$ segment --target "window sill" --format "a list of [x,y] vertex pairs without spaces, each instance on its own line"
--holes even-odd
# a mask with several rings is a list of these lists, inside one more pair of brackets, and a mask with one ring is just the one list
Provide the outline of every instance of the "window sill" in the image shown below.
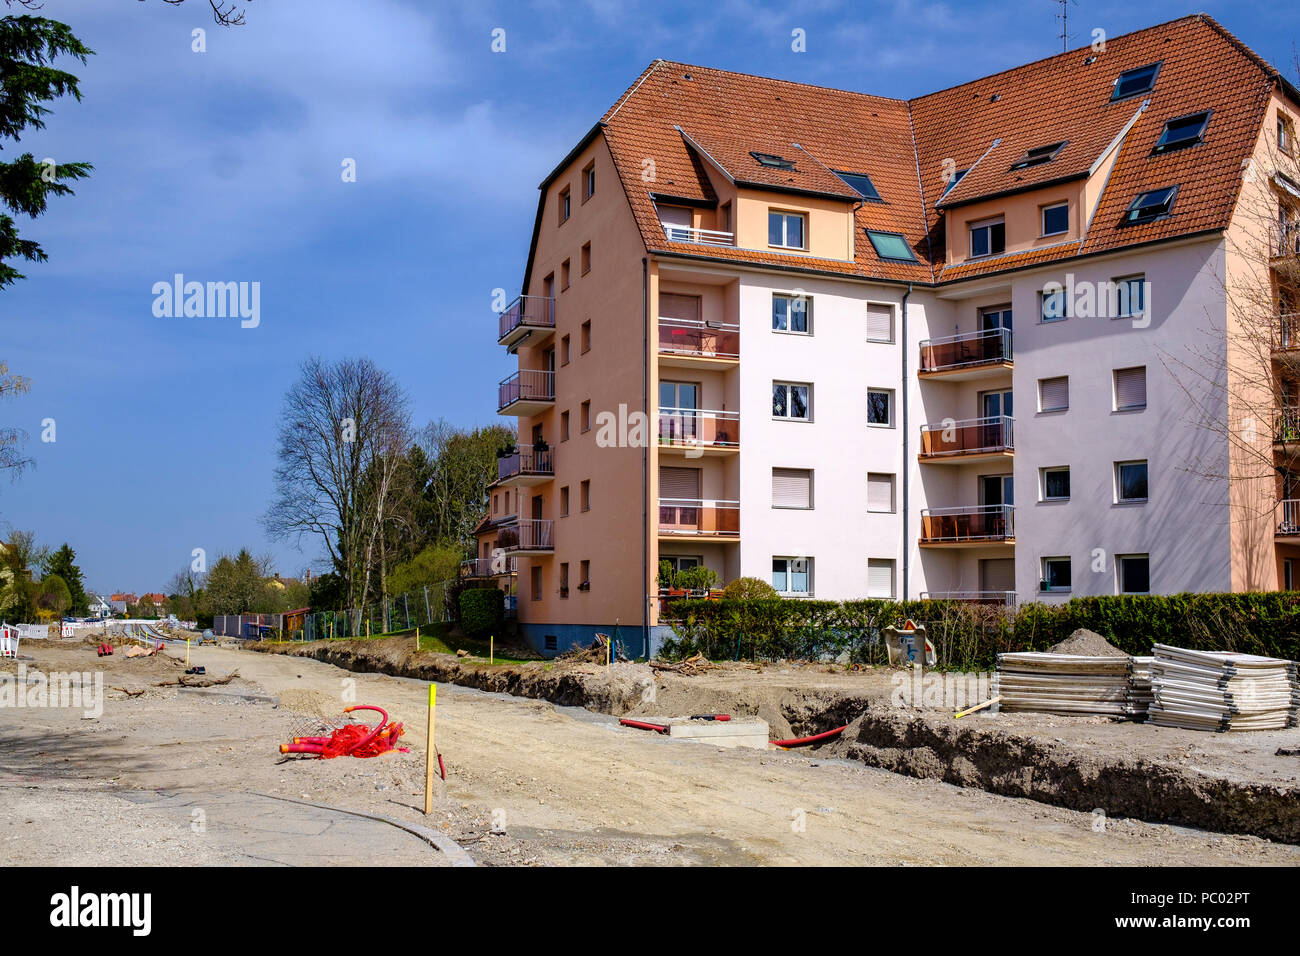
[[777,334],[808,337],[812,337],[813,332],[809,331],[786,330],[773,328],[772,333]]

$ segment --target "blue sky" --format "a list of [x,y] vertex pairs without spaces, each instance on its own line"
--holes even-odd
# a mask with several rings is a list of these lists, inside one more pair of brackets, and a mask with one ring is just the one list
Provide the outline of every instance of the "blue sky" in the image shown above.
[[[318,551],[267,541],[257,520],[269,500],[281,398],[303,358],[365,355],[391,371],[409,391],[416,424],[440,417],[465,426],[494,421],[495,382],[510,370],[506,354],[494,344],[493,288],[518,292],[541,179],[654,57],[899,97],[926,93],[1060,51],[1059,5],[1051,0],[1015,2],[653,2],[582,0],[462,4],[388,0],[254,0],[244,27],[214,26],[205,0],[169,7],[156,0],[46,0],[41,15],[64,21],[97,53],[86,66],[65,65],[82,78],[83,102],[59,101],[46,129],[20,144],[39,158],[92,161],[97,171],[39,221],[20,225],[51,257],[0,296],[0,358],[34,381],[31,393],[0,406],[0,421],[26,428],[37,468],[0,487],[0,533],[31,528],[46,545],[73,544],[90,585],[103,590],[161,590],[200,546],[210,557],[242,547],[275,556],[280,572],[295,575],[318,559]],[[152,287],[177,273],[199,281],[260,282],[261,325],[242,329],[237,319],[155,318]],[[1199,5],[1287,74],[1300,29],[1300,7],[1210,2]],[[1177,2],[1079,3],[1069,6],[1071,47],[1086,45],[1095,27],[1113,36],[1195,11]],[[206,29],[206,53],[191,51],[194,28]],[[791,31],[805,30],[807,52],[792,52]],[[357,182],[342,182],[342,162],[355,159]],[[56,420],[56,441],[40,441],[46,418]],[[496,28],[505,30],[505,53],[490,50]]]

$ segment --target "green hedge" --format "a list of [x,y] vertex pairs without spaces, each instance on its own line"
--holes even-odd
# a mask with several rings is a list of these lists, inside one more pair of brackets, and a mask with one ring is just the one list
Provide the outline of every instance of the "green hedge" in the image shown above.
[[1190,593],[1168,596],[1121,596],[1078,598],[1059,604],[1030,603],[1011,608],[938,600],[900,602],[872,600],[842,602],[777,599],[742,601],[679,600],[665,607],[663,623],[672,625],[675,636],[666,642],[661,655],[672,659],[700,652],[712,659],[810,659],[847,654],[850,662],[883,663],[887,656],[879,639],[880,629],[908,618],[925,624],[941,669],[991,670],[1000,651],[1044,651],[1080,627],[1095,631],[1129,654],[1148,654],[1154,642],[1206,650],[1229,650],[1297,660],[1300,656],[1300,592],[1260,593]]
[[491,587],[466,588],[459,594],[460,623],[463,633],[470,637],[484,637],[498,633],[504,621],[504,594],[500,589]]

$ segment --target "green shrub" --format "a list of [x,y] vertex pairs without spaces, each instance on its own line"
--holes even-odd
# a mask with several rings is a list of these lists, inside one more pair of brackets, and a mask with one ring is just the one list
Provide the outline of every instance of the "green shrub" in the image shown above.
[[887,656],[880,640],[881,629],[909,618],[924,625],[941,669],[992,670],[999,652],[1046,650],[1080,627],[1095,631],[1129,654],[1149,654],[1155,642],[1202,650],[1236,651],[1294,660],[1300,657],[1300,595],[1292,592],[1183,594],[1167,596],[1115,596],[1076,598],[1062,604],[1027,603],[1015,608],[939,600],[901,602],[877,600],[838,602],[782,599],[773,597],[736,598],[732,589],[742,578],[728,586],[721,601],[685,600],[671,602],[663,611],[663,622],[672,626],[675,636],[664,644],[663,656],[676,657],[699,653],[713,659],[818,659],[846,655],[852,662],[883,663]]
[[504,593],[496,588],[480,588],[464,589],[459,596],[461,628],[465,635],[471,637],[484,637],[498,633],[504,620]]
[[758,577],[740,577],[727,584],[723,590],[724,599],[742,600],[765,599],[776,599],[779,595],[775,588],[767,582]]

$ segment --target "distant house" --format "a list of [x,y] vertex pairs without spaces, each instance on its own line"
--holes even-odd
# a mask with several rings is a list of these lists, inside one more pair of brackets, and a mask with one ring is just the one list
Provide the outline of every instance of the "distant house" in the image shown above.
[[137,595],[128,592],[126,593],[115,593],[110,595],[109,602],[114,613],[125,613],[128,605],[133,605],[137,603],[139,599]]
[[112,604],[102,596],[98,595],[91,595],[88,604],[88,612],[90,616],[102,619],[110,617],[114,609]]

